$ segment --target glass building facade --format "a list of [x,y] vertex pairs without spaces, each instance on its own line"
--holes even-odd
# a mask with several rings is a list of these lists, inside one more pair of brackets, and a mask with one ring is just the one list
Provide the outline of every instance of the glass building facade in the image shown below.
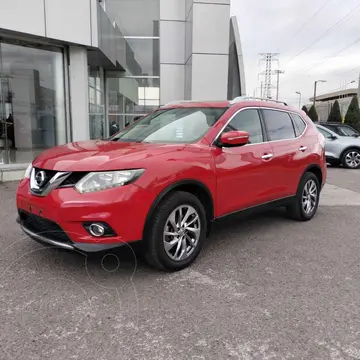
[[112,71],[106,71],[106,89],[108,101],[108,130],[111,135],[131,123],[137,118],[155,110],[160,104],[160,60],[159,45],[160,41],[159,32],[160,8],[160,0],[106,0],[106,10],[111,18],[118,24],[123,35],[126,40],[126,58],[127,70],[122,72]]
[[[240,39],[235,19],[230,21],[230,0],[224,0],[220,3],[185,0],[162,1],[158,0],[89,0],[67,1],[30,2],[26,0],[17,0],[16,5],[10,2],[0,20],[0,181],[4,169],[9,169],[13,163],[23,168],[45,149],[68,142],[107,138],[162,105],[175,100],[202,100],[231,98],[246,92]],[[19,7],[26,16],[19,21]]]
[[67,142],[64,73],[64,54],[62,48],[46,47],[33,47],[26,43],[8,43],[1,41],[0,47],[0,164],[17,163],[26,163],[32,161],[34,157],[45,149]]

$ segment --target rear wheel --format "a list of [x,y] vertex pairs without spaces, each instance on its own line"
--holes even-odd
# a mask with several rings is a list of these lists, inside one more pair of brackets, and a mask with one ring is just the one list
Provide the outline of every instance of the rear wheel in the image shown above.
[[342,163],[344,167],[351,169],[356,169],[360,168],[360,151],[357,149],[350,149],[346,151],[345,152],[342,157]]
[[315,214],[317,210],[319,202],[320,190],[320,186],[319,181],[316,175],[311,172],[306,172],[303,176],[299,184],[296,196],[292,203],[287,207],[287,211],[290,216],[294,219],[300,221],[307,221],[311,219]]
[[206,236],[207,222],[205,210],[202,204],[198,198],[190,193],[179,191],[171,194],[158,206],[151,220],[151,224],[145,236],[145,245],[146,243],[145,258],[149,264],[159,269],[170,271],[175,271],[180,270],[190,265],[196,258],[200,252]]

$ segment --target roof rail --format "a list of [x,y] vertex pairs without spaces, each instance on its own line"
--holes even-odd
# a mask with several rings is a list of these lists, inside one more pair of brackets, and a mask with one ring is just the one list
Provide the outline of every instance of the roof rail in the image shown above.
[[202,101],[190,100],[179,100],[175,101],[172,101],[162,106],[163,107],[169,106],[172,105],[179,105],[183,103],[199,102],[200,102]]
[[287,103],[282,101],[272,99],[257,97],[243,96],[239,96],[230,101],[230,104],[234,104],[243,101],[250,101],[252,100],[273,102],[282,104],[286,106],[287,106]]

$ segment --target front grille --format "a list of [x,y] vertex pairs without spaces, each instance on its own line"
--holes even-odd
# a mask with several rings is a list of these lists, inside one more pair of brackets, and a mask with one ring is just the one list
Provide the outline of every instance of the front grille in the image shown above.
[[76,183],[80,181],[84,176],[88,174],[88,172],[72,172],[61,184],[59,187],[71,187],[76,185]]
[[60,226],[56,223],[52,221],[36,215],[20,210],[19,211],[20,222],[22,226],[35,233],[43,236],[52,240],[64,243],[72,243],[71,239],[68,236]]

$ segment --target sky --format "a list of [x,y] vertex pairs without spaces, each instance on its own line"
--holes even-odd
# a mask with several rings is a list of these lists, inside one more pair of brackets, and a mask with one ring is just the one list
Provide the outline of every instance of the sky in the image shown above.
[[[260,83],[263,78],[257,74],[264,70],[264,65],[259,62],[261,53],[269,52],[278,53],[279,64],[273,62],[273,68],[284,70],[284,74],[280,75],[280,84],[279,99],[285,101],[294,106],[299,106],[299,96],[296,91],[302,92],[302,104],[309,104],[309,99],[313,94],[315,80],[326,80],[327,82],[318,84],[317,94],[340,90],[346,83],[348,88],[358,88],[360,65],[360,0],[231,0],[231,14],[237,15],[244,59],[247,95],[252,96],[256,90],[256,96],[260,96]],[[276,86],[276,77],[273,75],[272,83]],[[272,92],[273,98],[277,97],[275,88]]]

